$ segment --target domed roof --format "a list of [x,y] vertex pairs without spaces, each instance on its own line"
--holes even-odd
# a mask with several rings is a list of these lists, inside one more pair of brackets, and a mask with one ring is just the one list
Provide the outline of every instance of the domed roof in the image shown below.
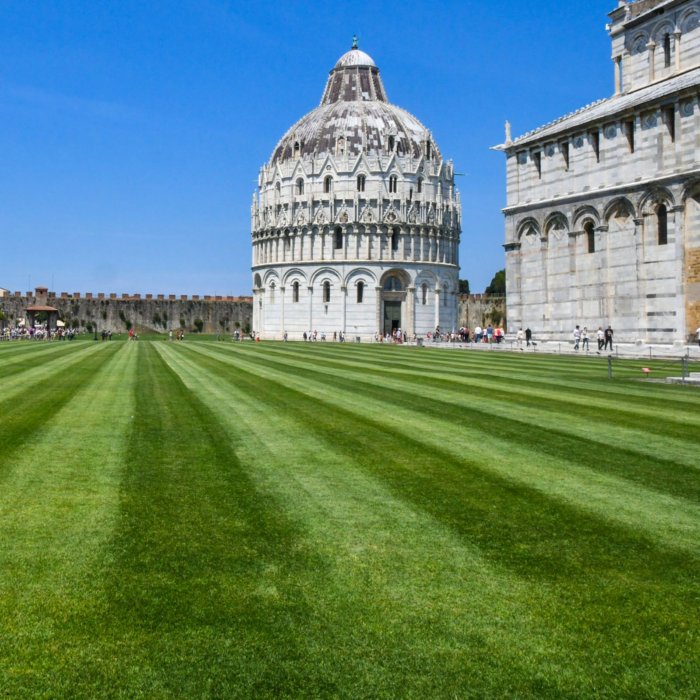
[[346,52],[335,64],[335,68],[346,66],[358,65],[376,67],[376,65],[372,58],[366,53],[354,47],[350,51]]
[[352,48],[339,59],[331,71],[319,106],[307,114],[289,129],[278,143],[271,156],[270,164],[306,156],[317,157],[327,154],[347,154],[352,155],[386,153],[388,138],[393,137],[395,149],[398,155],[418,157],[424,152],[426,142],[431,142],[434,157],[441,157],[426,127],[410,113],[388,102],[378,68],[371,57],[358,49],[355,41]]

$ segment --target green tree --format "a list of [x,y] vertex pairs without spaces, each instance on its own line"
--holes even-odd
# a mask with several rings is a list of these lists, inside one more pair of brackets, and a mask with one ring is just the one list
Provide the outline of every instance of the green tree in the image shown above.
[[458,285],[458,290],[460,294],[470,294],[470,292],[469,281],[465,279],[461,279],[458,281],[459,287]]
[[204,323],[203,320],[198,318],[194,320],[194,325],[197,331],[197,332],[201,333],[203,328]]
[[506,292],[506,283],[505,268],[496,272],[490,284],[486,287],[485,292],[487,294],[499,296],[505,296]]

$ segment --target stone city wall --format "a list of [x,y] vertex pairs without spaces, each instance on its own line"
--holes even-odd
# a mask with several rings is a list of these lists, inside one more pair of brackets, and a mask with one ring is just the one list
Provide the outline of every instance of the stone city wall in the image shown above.
[[197,330],[200,324],[202,333],[234,332],[237,328],[249,330],[252,316],[252,297],[182,295],[124,294],[84,293],[49,292],[44,299],[38,299],[36,293],[9,292],[0,298],[0,308],[4,313],[4,325],[13,325],[26,317],[26,309],[39,301],[57,309],[60,317],[67,325],[85,328],[97,326],[98,330],[111,330],[115,332],[124,332],[133,326],[137,333],[148,332],[166,333],[170,330],[184,329],[187,333]]
[[486,294],[464,294],[458,296],[458,311],[459,325],[473,329],[476,325],[485,326],[490,323],[494,326],[501,326],[507,333],[506,314],[506,297]]

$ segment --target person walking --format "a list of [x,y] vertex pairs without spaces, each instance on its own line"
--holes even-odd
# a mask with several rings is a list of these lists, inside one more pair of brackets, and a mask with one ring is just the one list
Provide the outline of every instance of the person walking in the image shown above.
[[605,342],[604,343],[604,350],[608,350],[608,345],[611,352],[613,351],[613,330],[610,325],[606,329],[604,333]]
[[582,350],[588,351],[589,349],[589,340],[588,336],[587,327],[584,327],[581,332],[581,344]]
[[604,341],[604,332],[601,326],[597,329],[597,337],[598,351],[601,351],[603,349]]
[[581,331],[579,325],[576,325],[574,331],[573,330],[574,346],[574,350],[578,352],[580,344],[581,338]]
[[532,340],[532,332],[530,328],[528,326],[525,331],[526,347],[530,347]]

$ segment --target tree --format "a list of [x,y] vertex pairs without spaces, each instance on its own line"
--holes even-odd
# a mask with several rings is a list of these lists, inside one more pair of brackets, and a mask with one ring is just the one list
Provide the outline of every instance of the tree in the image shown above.
[[486,294],[498,296],[505,296],[506,292],[506,283],[505,268],[496,272],[490,284],[486,287],[485,292]]
[[198,318],[194,320],[194,325],[197,331],[197,332],[201,333],[203,328],[204,323],[202,319]]
[[470,292],[469,281],[465,279],[461,279],[458,281],[459,287],[458,286],[459,294],[469,294]]

